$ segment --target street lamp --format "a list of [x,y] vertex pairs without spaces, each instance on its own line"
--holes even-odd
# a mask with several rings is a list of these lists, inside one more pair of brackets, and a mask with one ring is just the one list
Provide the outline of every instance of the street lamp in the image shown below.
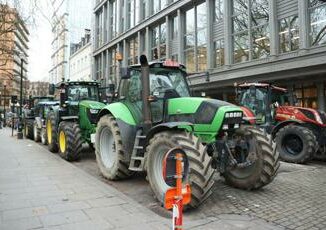
[[19,105],[20,103],[19,110],[19,120],[18,127],[17,138],[19,139],[23,139],[22,126],[22,108],[23,100],[22,96],[23,92],[23,72],[24,54],[21,52],[18,53],[20,58],[21,63],[20,82],[20,100]]

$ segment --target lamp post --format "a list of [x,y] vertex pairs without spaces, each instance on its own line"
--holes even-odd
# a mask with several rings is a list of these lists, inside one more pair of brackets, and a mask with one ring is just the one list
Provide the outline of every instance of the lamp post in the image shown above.
[[20,103],[19,112],[19,120],[18,127],[17,138],[19,139],[23,139],[22,126],[22,106],[23,100],[22,96],[23,92],[23,67],[24,57],[23,53],[20,53],[21,66],[20,79],[20,100],[19,105]]
[[4,121],[3,127],[6,127],[6,107],[5,109],[6,101],[6,85],[4,82],[4,91],[3,95],[4,99],[4,103],[3,107],[4,111],[4,120],[3,123]]

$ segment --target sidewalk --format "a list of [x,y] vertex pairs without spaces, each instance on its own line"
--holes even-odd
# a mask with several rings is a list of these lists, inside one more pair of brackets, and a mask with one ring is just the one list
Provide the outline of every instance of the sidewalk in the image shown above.
[[[28,140],[19,140],[15,137],[11,137],[10,129],[0,129],[0,230],[15,229],[106,229],[171,229],[171,220],[164,218],[145,208],[111,186],[93,177],[71,164],[63,160],[56,154],[51,153],[38,144]],[[186,229],[279,229],[262,221],[245,216],[229,215],[222,215],[218,217],[210,217],[199,221],[186,223]]]

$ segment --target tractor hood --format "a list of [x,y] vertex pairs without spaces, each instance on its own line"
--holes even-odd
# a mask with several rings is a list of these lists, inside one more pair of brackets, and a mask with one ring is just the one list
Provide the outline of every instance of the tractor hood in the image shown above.
[[206,133],[207,137],[204,139],[212,139],[222,127],[222,124],[225,129],[234,128],[234,125],[240,125],[242,118],[242,112],[241,108],[232,104],[223,101],[205,98],[187,97],[181,98],[168,99],[167,117],[168,121],[173,122],[186,121],[194,124],[194,130],[203,134]]
[[100,102],[87,100],[82,100],[84,101],[80,101],[79,104],[81,106],[91,109],[98,110],[102,109],[105,105],[105,104]]
[[292,119],[293,120],[297,120],[310,123],[315,123],[313,124],[319,125],[326,126],[326,116],[325,112],[316,110],[311,108],[298,107],[294,106],[281,106],[277,108],[276,113],[276,120],[281,121]]

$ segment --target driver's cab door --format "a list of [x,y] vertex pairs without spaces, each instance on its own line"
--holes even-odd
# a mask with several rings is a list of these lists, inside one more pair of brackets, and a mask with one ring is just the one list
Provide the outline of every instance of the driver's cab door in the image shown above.
[[128,107],[128,108],[135,120],[138,124],[142,122],[143,121],[142,106],[142,98],[141,94],[142,90],[141,75],[141,71],[131,70],[130,74],[130,78],[125,79],[121,79],[119,89],[119,101]]

